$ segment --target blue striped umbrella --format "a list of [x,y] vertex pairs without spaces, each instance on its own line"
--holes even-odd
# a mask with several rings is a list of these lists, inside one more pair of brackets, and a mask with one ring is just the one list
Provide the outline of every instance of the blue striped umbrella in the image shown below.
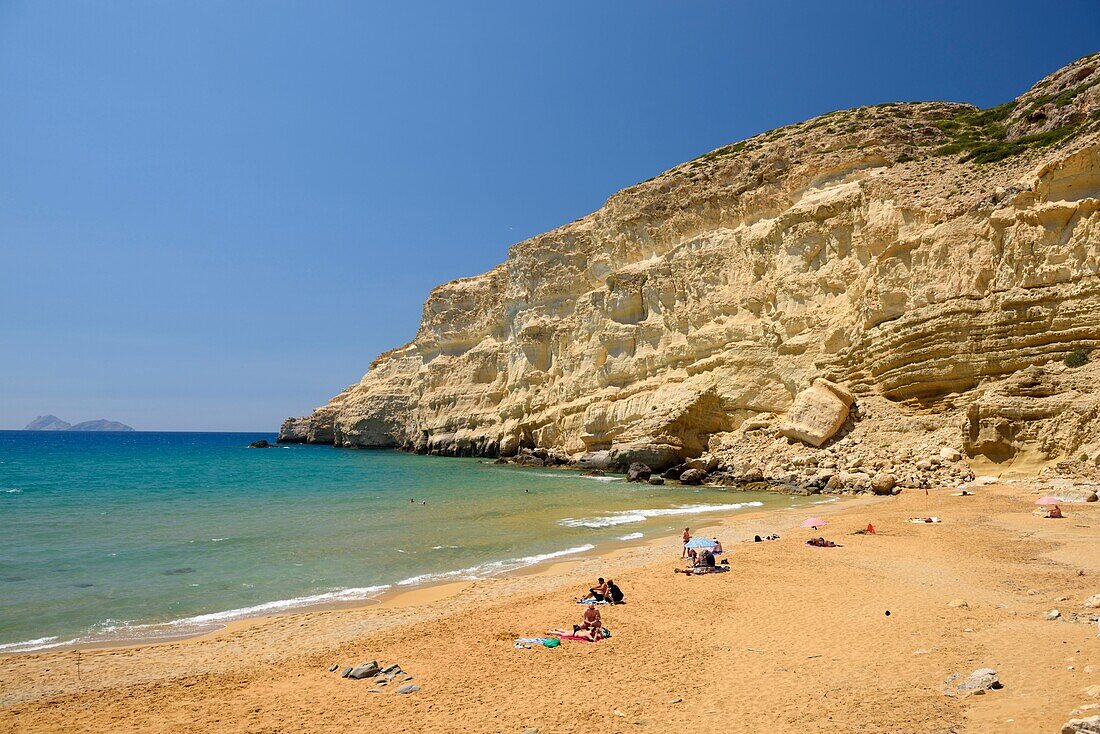
[[686,544],[688,548],[712,548],[717,546],[717,542],[714,540],[706,538],[693,538]]

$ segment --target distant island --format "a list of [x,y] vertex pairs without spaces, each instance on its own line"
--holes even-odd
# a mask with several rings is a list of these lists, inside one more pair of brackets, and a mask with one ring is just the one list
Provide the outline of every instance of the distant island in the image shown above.
[[53,415],[46,415],[37,417],[25,426],[24,430],[33,431],[86,431],[109,432],[131,432],[136,429],[120,422],[100,419],[81,422],[74,425]]

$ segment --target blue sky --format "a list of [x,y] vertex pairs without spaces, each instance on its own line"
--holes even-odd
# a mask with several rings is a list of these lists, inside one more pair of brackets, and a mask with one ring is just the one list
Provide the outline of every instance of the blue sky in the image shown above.
[[597,209],[613,192],[723,144],[831,110],[887,101],[943,99],[989,106],[1011,98],[1051,71],[1100,47],[1098,3],[818,2],[400,2],[78,2],[0,2],[0,425],[13,429],[48,411],[72,422],[105,417],[150,430],[273,430],[284,416],[305,413],[360,377],[374,356],[413,337],[424,298],[434,284],[487,270],[505,257],[508,245]]

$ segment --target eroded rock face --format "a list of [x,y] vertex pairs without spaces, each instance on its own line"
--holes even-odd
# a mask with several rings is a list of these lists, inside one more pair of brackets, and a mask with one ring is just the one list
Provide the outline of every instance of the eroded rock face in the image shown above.
[[309,431],[311,423],[311,417],[306,417],[298,418],[290,417],[285,420],[280,428],[277,441],[279,443],[306,443],[308,440]]
[[[414,341],[377,358],[364,378],[307,418],[285,423],[280,439],[362,446],[390,446],[443,455],[516,455],[522,448],[555,448],[602,470],[642,462],[659,471],[707,451],[738,460],[751,446],[771,454],[776,429],[817,446],[833,435],[855,394],[858,406],[871,404],[900,447],[917,446],[930,461],[944,444],[976,453],[1038,440],[1052,456],[1094,443],[1093,386],[1037,396],[1025,385],[997,392],[999,382],[1036,365],[1052,365],[1074,350],[1100,347],[1100,83],[1095,57],[1081,60],[1042,81],[1007,111],[1002,121],[1014,137],[1049,130],[1069,130],[1054,144],[978,165],[936,153],[976,112],[971,106],[940,103],[900,104],[833,113],[714,151],[615,195],[593,214],[512,247],[506,262],[479,276],[454,281],[432,290]],[[900,485],[916,486],[953,467],[949,461],[897,474]],[[1072,94],[1072,115],[1046,98]],[[1048,430],[1030,427],[1058,416],[1073,416]],[[866,467],[871,476],[888,466]]]

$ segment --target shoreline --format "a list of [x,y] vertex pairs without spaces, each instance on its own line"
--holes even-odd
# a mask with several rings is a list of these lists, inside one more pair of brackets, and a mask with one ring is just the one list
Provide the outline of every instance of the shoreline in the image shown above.
[[[568,568],[584,561],[609,561],[631,549],[664,546],[678,541],[678,533],[626,540],[603,541],[575,554],[548,553],[548,558],[476,578],[437,579],[405,585],[401,582],[382,585],[375,595],[357,599],[309,602],[268,613],[244,614],[217,622],[211,628],[188,631],[171,631],[171,627],[196,617],[232,613],[249,608],[220,610],[162,623],[139,624],[133,627],[166,628],[163,633],[153,632],[147,637],[125,637],[84,640],[79,639],[51,641],[39,647],[8,651],[0,649],[0,659],[41,654],[106,650],[131,649],[199,640],[250,627],[290,615],[346,611],[360,611],[378,608],[407,607],[428,604],[456,595],[472,583],[502,579],[517,579],[548,574],[559,568]],[[714,516],[698,527],[701,531],[727,527],[731,521],[750,520],[799,511],[803,507],[784,507],[769,509],[754,508],[748,512]],[[804,507],[828,505],[840,507],[860,501],[889,499],[883,498],[838,495],[816,502],[807,502]],[[257,606],[294,602],[296,598],[275,600]],[[29,640],[8,644],[15,646],[37,641]],[[331,593],[339,594],[350,590],[339,590]],[[502,561],[487,561],[480,566]]]
[[[663,534],[588,557],[555,561],[499,577],[398,591],[383,603],[242,620],[199,638],[119,648],[49,651],[0,657],[0,731],[327,731],[334,725],[430,732],[483,731],[648,731],[903,731],[921,734],[1048,731],[1100,700],[1095,616],[1085,600],[1099,591],[1100,561],[1094,550],[1100,504],[1067,504],[1065,522],[1035,518],[1033,488],[1024,483],[989,486],[962,498],[950,488],[904,493],[892,499],[861,497],[813,510],[829,516],[824,531],[789,530],[804,518],[802,507],[718,517],[694,530],[722,536],[731,560],[730,573],[696,578],[677,574],[679,538]],[[512,648],[514,640],[580,619],[575,600],[597,575],[615,578],[626,593],[628,604],[600,609],[613,637],[597,644],[566,643],[556,650]],[[407,696],[328,672],[331,665],[352,665],[368,660],[400,663],[422,690]],[[964,700],[943,695],[944,679],[985,667],[995,669],[1004,689]],[[780,532],[779,542],[737,542],[765,529]],[[812,548],[803,543],[812,533],[837,541],[834,549]],[[908,517],[938,514],[940,524],[910,524]],[[856,535],[870,521],[877,534]],[[1052,607],[1061,610],[1056,622],[1045,618]]]

